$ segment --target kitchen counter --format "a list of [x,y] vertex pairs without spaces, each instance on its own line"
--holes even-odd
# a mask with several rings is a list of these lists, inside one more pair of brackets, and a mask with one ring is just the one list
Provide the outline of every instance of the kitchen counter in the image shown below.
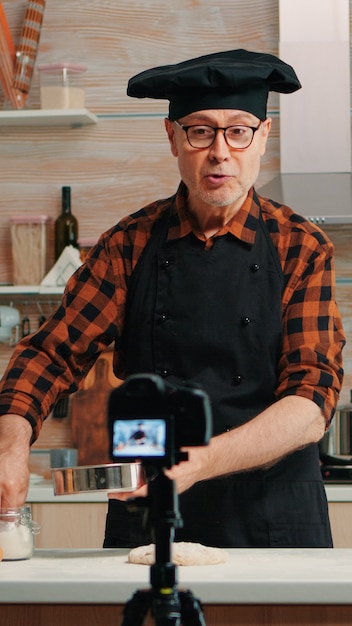
[[[228,549],[228,562],[219,565],[178,567],[179,583],[184,588],[191,587],[194,594],[205,603],[235,604],[240,603],[258,604],[262,603],[319,604],[352,604],[352,549],[341,550],[321,549]],[[127,551],[119,549],[101,550],[36,550],[33,558],[26,561],[0,562],[0,603],[94,603],[105,604],[126,602],[136,589],[149,586],[149,566],[127,564]]]
[[[57,503],[64,502],[107,502],[107,496],[106,492],[91,492],[71,495],[55,496],[53,490],[53,486],[51,480],[44,480],[30,485],[27,500],[28,503],[39,502],[53,502]],[[326,484],[327,497],[329,502],[352,502],[352,484],[332,484]]]
[[[207,566],[186,566],[178,568],[179,590],[188,589],[201,601],[206,626],[222,626],[226,624],[246,626],[290,626],[298,624],[302,626],[338,626],[352,623],[352,549],[230,549],[227,563]],[[149,589],[149,566],[127,564],[127,550],[36,550],[32,559],[26,561],[0,562],[0,604],[1,626],[11,626],[15,623],[30,626],[45,624],[52,626],[98,626],[122,623],[124,607],[138,589]],[[150,626],[155,622],[149,612],[143,624]],[[137,626],[137,621],[127,622]]]

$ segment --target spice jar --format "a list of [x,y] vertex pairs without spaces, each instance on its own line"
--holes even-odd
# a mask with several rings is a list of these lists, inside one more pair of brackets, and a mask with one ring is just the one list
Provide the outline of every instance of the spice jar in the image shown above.
[[30,559],[33,554],[34,548],[34,534],[38,534],[40,530],[39,525],[32,521],[32,518],[30,506],[26,505],[18,508],[0,508],[0,547],[2,551],[2,556],[3,560],[19,560]]

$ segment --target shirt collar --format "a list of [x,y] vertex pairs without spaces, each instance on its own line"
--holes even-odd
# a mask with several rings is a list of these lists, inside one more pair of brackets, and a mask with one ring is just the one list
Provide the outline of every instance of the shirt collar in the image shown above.
[[[252,245],[254,244],[258,221],[260,214],[260,206],[253,187],[249,192],[245,202],[235,215],[217,235],[218,237],[228,233],[247,244]],[[168,235],[168,239],[175,239],[182,238],[193,232],[193,227],[187,207],[187,189],[184,183],[181,182],[177,191],[173,208],[172,207],[170,227]]]

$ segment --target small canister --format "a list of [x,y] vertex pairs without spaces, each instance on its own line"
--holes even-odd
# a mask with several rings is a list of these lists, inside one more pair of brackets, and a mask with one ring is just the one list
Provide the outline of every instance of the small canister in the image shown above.
[[81,79],[82,75],[88,68],[84,65],[73,63],[57,63],[55,64],[46,64],[37,66],[37,69],[40,74],[40,91],[41,109],[81,109],[85,107],[85,94]]
[[47,224],[49,220],[48,216],[42,215],[32,216],[14,217],[10,219],[11,236],[13,267],[13,285],[39,285],[47,271]]
[[26,505],[18,508],[0,508],[0,546],[2,553],[2,559],[7,561],[14,560],[23,560],[32,558],[34,550],[34,534],[38,534],[40,530],[39,524],[33,523],[30,506]]

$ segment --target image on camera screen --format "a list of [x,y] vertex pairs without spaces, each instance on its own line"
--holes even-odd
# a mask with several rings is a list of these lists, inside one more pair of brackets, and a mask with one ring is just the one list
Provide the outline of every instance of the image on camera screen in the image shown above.
[[166,433],[166,423],[164,419],[151,419],[134,419],[130,420],[118,419],[114,420],[113,425],[113,457],[117,458],[122,457],[140,458],[145,457],[161,457],[165,455]]

